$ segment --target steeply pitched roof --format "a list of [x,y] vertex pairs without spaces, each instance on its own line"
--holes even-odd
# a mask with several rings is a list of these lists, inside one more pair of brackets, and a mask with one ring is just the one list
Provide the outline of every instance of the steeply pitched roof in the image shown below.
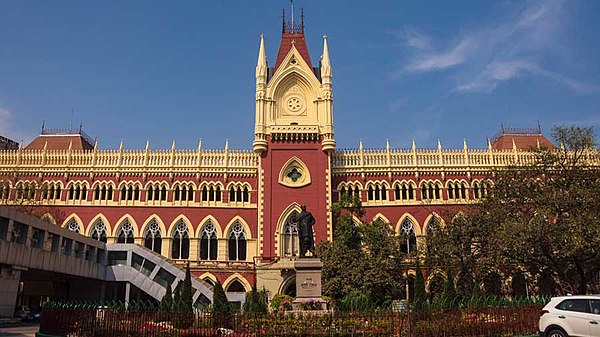
[[275,65],[275,72],[279,66],[282,62],[285,57],[291,49],[293,42],[296,48],[308,66],[312,68],[312,64],[303,32],[299,33],[289,33],[284,31],[282,34],[282,37]]
[[283,12],[282,37],[278,53],[275,64],[274,71],[275,72],[291,49],[292,45],[293,44],[309,67],[312,68],[312,64],[305,39],[304,32],[304,14],[302,9],[301,16],[301,20],[299,23],[293,21],[293,9],[292,11],[292,17],[290,21],[286,21],[285,11]]

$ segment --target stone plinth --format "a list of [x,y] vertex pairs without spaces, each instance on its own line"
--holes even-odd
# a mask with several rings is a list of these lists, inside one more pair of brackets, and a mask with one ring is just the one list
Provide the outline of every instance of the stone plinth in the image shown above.
[[295,310],[300,310],[303,305],[309,302],[314,303],[313,307],[318,307],[322,309],[326,309],[326,303],[322,298],[322,294],[321,277],[323,264],[319,258],[300,258],[293,262],[296,275],[296,299],[293,304]]

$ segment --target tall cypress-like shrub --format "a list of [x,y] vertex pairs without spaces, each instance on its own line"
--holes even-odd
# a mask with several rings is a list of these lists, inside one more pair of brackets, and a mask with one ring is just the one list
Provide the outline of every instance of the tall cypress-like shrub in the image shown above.
[[417,260],[416,266],[416,270],[415,283],[414,288],[415,294],[414,298],[417,303],[423,303],[426,301],[427,297],[425,290],[425,282],[419,264]]
[[170,284],[167,284],[167,286],[165,294],[162,299],[159,306],[159,310],[162,311],[171,311],[173,304],[173,298],[172,289]]
[[453,275],[452,271],[448,271],[446,281],[444,285],[443,297],[445,301],[451,301],[455,299],[457,295],[455,290],[454,283]]
[[230,314],[232,310],[222,286],[218,278],[213,290],[213,326],[219,328],[221,327],[230,328],[232,325]]
[[193,301],[192,292],[191,275],[189,267],[189,261],[186,266],[186,273],[181,290],[181,299],[180,297],[181,304],[180,311],[191,312],[193,311]]

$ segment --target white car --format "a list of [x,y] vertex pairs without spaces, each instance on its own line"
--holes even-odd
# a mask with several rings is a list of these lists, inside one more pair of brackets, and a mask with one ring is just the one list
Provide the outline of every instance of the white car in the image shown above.
[[576,296],[570,296],[554,297],[542,310],[540,314],[539,325],[539,337],[582,337],[595,336],[600,337],[600,295],[578,295]]

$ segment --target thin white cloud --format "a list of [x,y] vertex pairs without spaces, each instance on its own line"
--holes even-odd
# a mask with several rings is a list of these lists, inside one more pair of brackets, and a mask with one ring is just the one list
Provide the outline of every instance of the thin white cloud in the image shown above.
[[460,43],[449,50],[437,53],[430,53],[429,55],[422,58],[416,59],[407,65],[404,69],[410,72],[426,72],[434,70],[443,70],[461,64],[465,62],[469,53],[476,47],[474,41],[469,38],[461,40]]
[[405,44],[410,47],[423,50],[431,48],[431,41],[430,37],[419,31],[413,28],[405,28],[400,35],[400,39],[404,41]]
[[459,91],[482,92],[488,92],[496,88],[499,83],[520,76],[534,72],[537,67],[534,63],[526,60],[512,60],[510,61],[494,61],[486,65],[484,70],[472,79],[457,86],[456,90]]
[[562,84],[579,93],[600,93],[600,86],[579,81],[554,70],[543,62],[547,53],[562,49],[564,41],[560,40],[561,32],[567,20],[564,0],[548,0],[547,1],[527,2],[520,9],[497,24],[475,29],[463,34],[451,44],[437,48],[431,43],[432,39],[420,33],[414,28],[406,29],[403,38],[406,45],[412,49],[412,55],[402,69],[402,73],[420,73],[456,69],[452,74],[456,83],[454,90],[460,92],[490,92],[503,82],[520,77],[533,76],[548,78]]

